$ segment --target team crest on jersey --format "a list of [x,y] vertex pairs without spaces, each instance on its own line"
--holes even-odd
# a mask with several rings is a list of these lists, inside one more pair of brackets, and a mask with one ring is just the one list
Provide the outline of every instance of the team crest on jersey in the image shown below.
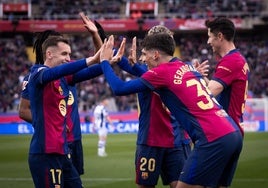
[[69,90],[68,103],[66,103],[70,106],[71,105],[74,103],[74,96],[72,92],[70,91]]
[[55,185],[55,188],[61,188],[61,186],[59,185]]
[[66,107],[66,103],[64,99],[62,99],[59,104],[59,110],[63,117],[64,116],[65,116],[67,112]]
[[141,174],[142,179],[146,180],[147,178],[148,180],[148,172],[142,172],[142,176]]

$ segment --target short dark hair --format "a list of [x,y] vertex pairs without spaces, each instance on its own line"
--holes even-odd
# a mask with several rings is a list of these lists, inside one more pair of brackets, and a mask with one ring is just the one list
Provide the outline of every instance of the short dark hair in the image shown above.
[[206,27],[210,29],[210,31],[214,34],[218,34],[220,31],[223,34],[224,38],[228,41],[233,41],[235,37],[235,26],[233,22],[229,19],[228,18],[220,17],[221,18],[216,18],[213,20],[209,20],[209,19],[205,21],[205,23]]
[[69,42],[69,40],[68,39],[61,36],[50,36],[43,42],[42,47],[43,57],[45,57],[46,50],[50,47],[57,47],[59,42],[62,42],[67,44],[70,45]]
[[142,43],[142,48],[149,50],[154,49],[159,50],[169,55],[173,56],[173,53],[174,55],[176,45],[174,40],[172,36],[169,35],[171,34],[165,33],[157,33],[159,34],[148,35],[145,37]]

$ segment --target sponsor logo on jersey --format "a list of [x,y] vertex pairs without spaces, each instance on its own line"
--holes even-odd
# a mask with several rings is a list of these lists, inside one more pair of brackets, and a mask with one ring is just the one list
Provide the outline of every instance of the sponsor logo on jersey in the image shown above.
[[65,116],[67,112],[66,107],[66,103],[64,99],[62,99],[59,104],[59,107],[60,113],[63,115],[61,116]]

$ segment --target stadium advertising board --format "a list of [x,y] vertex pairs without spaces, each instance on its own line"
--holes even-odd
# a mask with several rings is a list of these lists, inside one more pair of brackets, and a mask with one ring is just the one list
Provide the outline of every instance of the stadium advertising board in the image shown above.
[[[13,21],[7,20],[0,20],[0,28],[2,32],[7,32],[14,31],[14,28],[18,32],[32,32],[41,31],[49,29],[51,30],[55,30],[59,32],[85,32],[85,29],[81,20],[19,20],[15,26]],[[161,20],[149,19],[145,19],[142,23],[142,29],[147,30],[156,25],[160,24],[165,26],[172,30],[205,30],[206,28],[204,24],[206,19],[167,19]],[[113,19],[111,20],[99,20],[99,23],[103,26],[104,30],[108,32],[133,31],[139,31],[141,27],[137,20],[129,19]],[[243,24],[242,20],[237,18],[232,20],[235,24],[237,29],[243,29]]]
[[[268,131],[268,99],[263,98],[261,99],[247,99],[244,115],[244,128],[245,132],[261,132]],[[109,133],[137,133],[138,129],[138,116],[137,112],[131,112],[129,113],[115,113],[111,115],[114,122],[113,125],[108,125]],[[32,134],[34,130],[30,124],[23,121],[19,118],[17,114],[13,115],[3,114],[0,117],[0,134]],[[91,122],[88,123],[83,120],[86,114],[81,113],[81,130],[83,134],[92,134],[96,133]]]
[[247,99],[246,106],[245,104],[244,119],[244,128],[245,132],[267,131],[268,131],[268,99],[262,98],[259,99]]
[[[2,123],[4,124],[0,124],[0,134],[32,134],[34,131],[32,126],[28,123]],[[109,133],[137,133],[138,129],[138,121],[129,121],[127,122],[116,122],[112,124],[114,125],[108,125],[107,124]],[[94,130],[92,123],[81,123],[81,130],[82,134],[92,134],[97,133],[96,130]]]

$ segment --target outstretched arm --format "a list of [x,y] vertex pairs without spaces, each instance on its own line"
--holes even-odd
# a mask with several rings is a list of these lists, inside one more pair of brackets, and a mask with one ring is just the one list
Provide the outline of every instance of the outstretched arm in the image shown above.
[[102,74],[102,70],[100,64],[96,64],[96,65],[89,66],[89,67],[82,70],[74,74],[72,80],[70,84],[73,84],[81,82],[87,80],[94,78],[101,75]]
[[107,60],[103,60],[105,61],[102,61],[101,66],[103,73],[112,90],[115,95],[126,95],[141,92],[149,89],[147,87],[138,77],[138,79],[134,79],[126,82],[122,80],[117,76],[116,75],[111,66]]
[[89,32],[92,36],[94,45],[97,52],[101,47],[102,45],[102,41],[98,33],[98,30],[95,24],[82,12],[79,13],[79,14],[82,19],[82,20],[84,24],[84,26]]
[[44,69],[42,73],[42,77],[40,81],[43,85],[44,84],[54,80],[58,79],[62,77],[77,73],[79,71],[87,67],[88,66],[98,63],[99,63],[99,57],[100,49],[94,56],[88,57],[88,58],[75,61],[76,62],[62,64],[58,66],[51,68],[48,69],[43,67]]
[[121,60],[116,64],[118,64],[120,68],[131,74],[135,76],[141,76],[144,72],[148,71],[139,65],[141,64],[136,63],[137,60],[136,55],[136,37],[134,37],[132,41],[132,44],[131,51],[128,58],[122,55],[124,55],[125,43],[125,38],[122,42],[118,51],[116,55],[120,57],[114,58],[112,59],[112,63],[114,62],[113,60],[115,59],[115,62],[117,62],[116,60]]
[[[111,35],[108,40],[109,41],[105,41],[100,53],[101,67],[106,79],[113,91],[115,95],[126,95],[143,91],[148,90],[147,86],[139,79],[132,80],[127,82],[122,81],[119,77],[116,76],[109,62],[111,60],[113,52],[114,39]],[[120,49],[122,46],[121,44]]]

